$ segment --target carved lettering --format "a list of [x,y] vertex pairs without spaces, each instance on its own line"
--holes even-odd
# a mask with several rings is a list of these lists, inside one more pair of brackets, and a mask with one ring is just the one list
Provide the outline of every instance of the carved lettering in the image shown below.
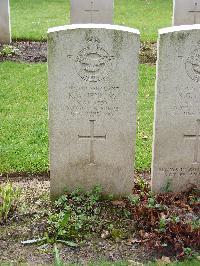
[[108,87],[99,87],[101,86],[87,87],[83,86],[77,87],[72,86],[67,90],[69,91],[68,96],[66,100],[66,105],[67,109],[72,116],[79,116],[83,115],[95,117],[99,117],[100,115],[113,116],[118,113],[120,108],[118,105],[118,101],[120,94],[120,88],[116,86]]
[[159,168],[159,171],[164,172],[164,177],[167,178],[171,178],[188,177],[190,178],[195,177],[199,177],[200,175],[200,167],[183,168],[174,168],[170,167],[172,168]]
[[192,87],[186,86],[188,87],[182,88],[177,87],[175,90],[176,92],[176,96],[172,98],[174,98],[175,99],[171,102],[173,103],[172,110],[175,114],[182,114],[186,116],[194,116],[192,115],[200,116],[200,90],[196,87]]

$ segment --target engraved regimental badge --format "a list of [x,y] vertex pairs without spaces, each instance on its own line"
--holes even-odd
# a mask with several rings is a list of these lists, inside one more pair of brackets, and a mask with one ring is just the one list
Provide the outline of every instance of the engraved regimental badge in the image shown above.
[[110,73],[113,68],[113,65],[115,60],[114,56],[110,55],[109,55],[107,51],[101,47],[101,43],[99,39],[96,37],[92,36],[86,40],[86,45],[78,54],[76,58],[75,64],[76,70],[79,76],[84,80],[90,82],[97,82],[103,79]]
[[185,66],[187,74],[193,81],[198,82],[200,83],[200,42],[199,42],[197,47],[196,48],[187,59],[185,63]]

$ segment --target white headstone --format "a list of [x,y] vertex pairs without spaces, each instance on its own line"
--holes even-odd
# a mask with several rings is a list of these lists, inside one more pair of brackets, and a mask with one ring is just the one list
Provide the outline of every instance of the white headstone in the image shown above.
[[84,24],[88,23],[105,24],[112,24],[113,22],[113,18],[114,0],[71,0],[71,24]]
[[193,185],[200,187],[200,25],[195,25],[191,26],[183,26],[168,28],[160,30],[157,73],[157,80],[154,131],[153,157],[152,170],[152,190],[156,192],[165,191],[169,188],[175,191],[182,191]]
[[124,27],[107,25],[73,25],[49,29],[48,34],[49,101],[50,152],[51,194],[54,197],[61,194],[65,188],[72,190],[77,187],[81,187],[87,190],[97,185],[101,185],[105,193],[111,193],[117,196],[129,194],[133,186],[134,164],[134,147],[136,135],[136,116],[137,76],[139,45],[139,32],[134,29]]
[[185,25],[200,24],[200,0],[174,0],[173,24],[174,26]]
[[11,41],[11,37],[10,20],[10,11],[9,0],[0,0],[0,43],[10,43]]

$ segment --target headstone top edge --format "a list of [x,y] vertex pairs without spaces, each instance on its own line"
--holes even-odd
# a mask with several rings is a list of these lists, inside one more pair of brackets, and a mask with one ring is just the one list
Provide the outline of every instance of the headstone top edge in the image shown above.
[[184,25],[178,26],[168,27],[160,29],[159,30],[159,35],[166,34],[174,32],[188,31],[191,30],[199,30],[200,28],[200,24],[195,24],[191,25]]
[[55,32],[79,29],[102,29],[115,30],[127,32],[132,33],[139,35],[140,35],[140,31],[138,29],[122,26],[117,25],[103,24],[70,24],[72,25],[67,25],[50,28],[49,28],[47,33],[55,33]]

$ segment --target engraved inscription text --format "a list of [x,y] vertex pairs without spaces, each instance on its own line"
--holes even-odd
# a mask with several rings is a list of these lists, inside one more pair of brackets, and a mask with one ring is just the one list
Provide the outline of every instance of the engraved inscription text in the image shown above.
[[87,87],[85,86],[72,86],[67,90],[69,91],[68,96],[66,100],[67,104],[67,109],[71,116],[76,117],[84,116],[90,118],[96,118],[102,115],[112,117],[117,114],[120,108],[119,105],[119,97],[121,92],[119,87],[115,86],[110,87],[98,86]]

